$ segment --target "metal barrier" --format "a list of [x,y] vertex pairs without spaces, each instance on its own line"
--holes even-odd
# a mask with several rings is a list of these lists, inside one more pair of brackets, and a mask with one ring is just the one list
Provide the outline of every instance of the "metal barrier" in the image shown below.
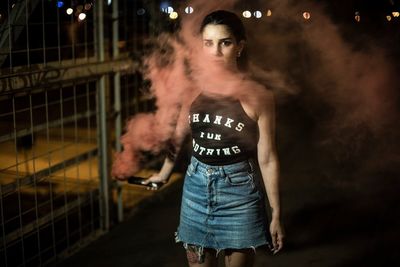
[[[136,70],[138,64],[128,54],[140,50],[143,35],[148,34],[148,19],[141,12],[135,17],[130,12],[142,7],[141,1],[114,0],[111,7],[100,1],[84,1],[26,0],[14,1],[8,0],[0,2],[0,266],[43,266],[56,261],[106,232],[112,223],[123,220],[123,205],[120,191],[111,184],[109,172],[111,151],[121,149],[118,139],[122,132],[121,121],[137,112],[147,109],[146,101],[141,101],[139,89],[141,76]],[[117,206],[116,212],[109,212],[112,206]],[[115,198],[111,194],[113,190],[119,192]],[[84,13],[87,17],[78,17],[79,13]],[[72,13],[66,13],[68,8],[72,8]]]

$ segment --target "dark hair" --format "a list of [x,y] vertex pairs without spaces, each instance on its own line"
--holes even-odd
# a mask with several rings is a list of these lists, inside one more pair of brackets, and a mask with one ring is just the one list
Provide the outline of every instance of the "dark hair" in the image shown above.
[[246,40],[246,35],[244,26],[242,22],[238,16],[235,13],[224,10],[217,10],[205,16],[203,20],[200,28],[200,32],[202,33],[204,29],[208,24],[219,25],[226,25],[235,38],[237,43],[243,40]]
[[[205,16],[202,22],[200,29],[200,33],[202,33],[205,27],[210,24],[215,25],[225,25],[234,37],[237,44],[241,41],[246,41],[246,34],[245,29],[243,23],[239,17],[234,13],[229,11],[223,10],[217,10]],[[241,55],[237,60],[238,68],[241,70],[246,70],[248,64],[247,53],[246,49],[243,49]]]

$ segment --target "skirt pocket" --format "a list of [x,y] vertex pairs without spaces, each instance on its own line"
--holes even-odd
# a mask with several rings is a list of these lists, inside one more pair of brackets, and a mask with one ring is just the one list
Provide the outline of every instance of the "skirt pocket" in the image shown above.
[[234,186],[238,186],[252,183],[253,182],[253,178],[252,174],[247,171],[240,171],[242,172],[232,173],[227,175],[226,178],[226,182],[231,185]]

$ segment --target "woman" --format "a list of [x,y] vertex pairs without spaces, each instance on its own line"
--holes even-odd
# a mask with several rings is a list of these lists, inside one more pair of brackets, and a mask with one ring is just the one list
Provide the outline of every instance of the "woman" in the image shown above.
[[[176,242],[183,242],[186,249],[189,266],[217,266],[217,254],[224,249],[226,266],[252,266],[256,247],[269,245],[268,239],[267,220],[264,201],[264,188],[267,194],[272,213],[269,230],[272,241],[271,248],[275,254],[283,247],[283,231],[280,221],[280,207],[278,181],[279,171],[274,139],[274,101],[272,93],[246,77],[243,71],[246,61],[244,57],[246,36],[243,24],[235,14],[227,11],[220,10],[211,13],[204,18],[200,30],[203,43],[202,48],[204,59],[214,66],[218,66],[236,77],[236,82],[229,82],[230,89],[217,88],[216,84],[224,86],[224,81],[220,83],[204,83],[202,91],[195,99],[189,109],[189,123],[193,141],[192,158],[185,177],[182,200],[180,222],[176,236]],[[153,175],[144,182],[167,182],[174,165],[175,153],[170,152],[159,173]],[[188,120],[180,120],[177,129],[189,129],[181,123]],[[213,78],[218,77],[214,72]]]

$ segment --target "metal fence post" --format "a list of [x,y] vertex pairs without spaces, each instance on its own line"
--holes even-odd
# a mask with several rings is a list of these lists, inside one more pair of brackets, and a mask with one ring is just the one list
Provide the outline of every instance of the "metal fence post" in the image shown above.
[[[122,132],[121,119],[121,85],[120,80],[121,76],[119,71],[114,74],[114,101],[115,123],[115,149],[118,153],[122,149],[121,144],[119,138]],[[114,0],[112,8],[112,31],[113,35],[112,38],[113,54],[113,58],[116,59],[119,57],[119,49],[118,45],[119,39],[119,7],[118,9],[119,2],[118,0]],[[117,181],[117,205],[118,221],[121,222],[123,221],[123,207],[122,192],[122,188],[121,184]]]
[[[109,183],[108,178],[109,174],[108,163],[107,133],[106,92],[106,78],[104,74],[97,82],[98,94],[98,127],[99,159],[99,174],[100,184],[99,182],[100,190],[100,207],[102,228],[107,231],[110,225],[109,193]],[[97,57],[99,62],[103,62],[105,58],[104,52],[104,20],[103,1],[98,1],[95,6],[97,7],[96,12],[97,17],[95,26],[97,30]]]

